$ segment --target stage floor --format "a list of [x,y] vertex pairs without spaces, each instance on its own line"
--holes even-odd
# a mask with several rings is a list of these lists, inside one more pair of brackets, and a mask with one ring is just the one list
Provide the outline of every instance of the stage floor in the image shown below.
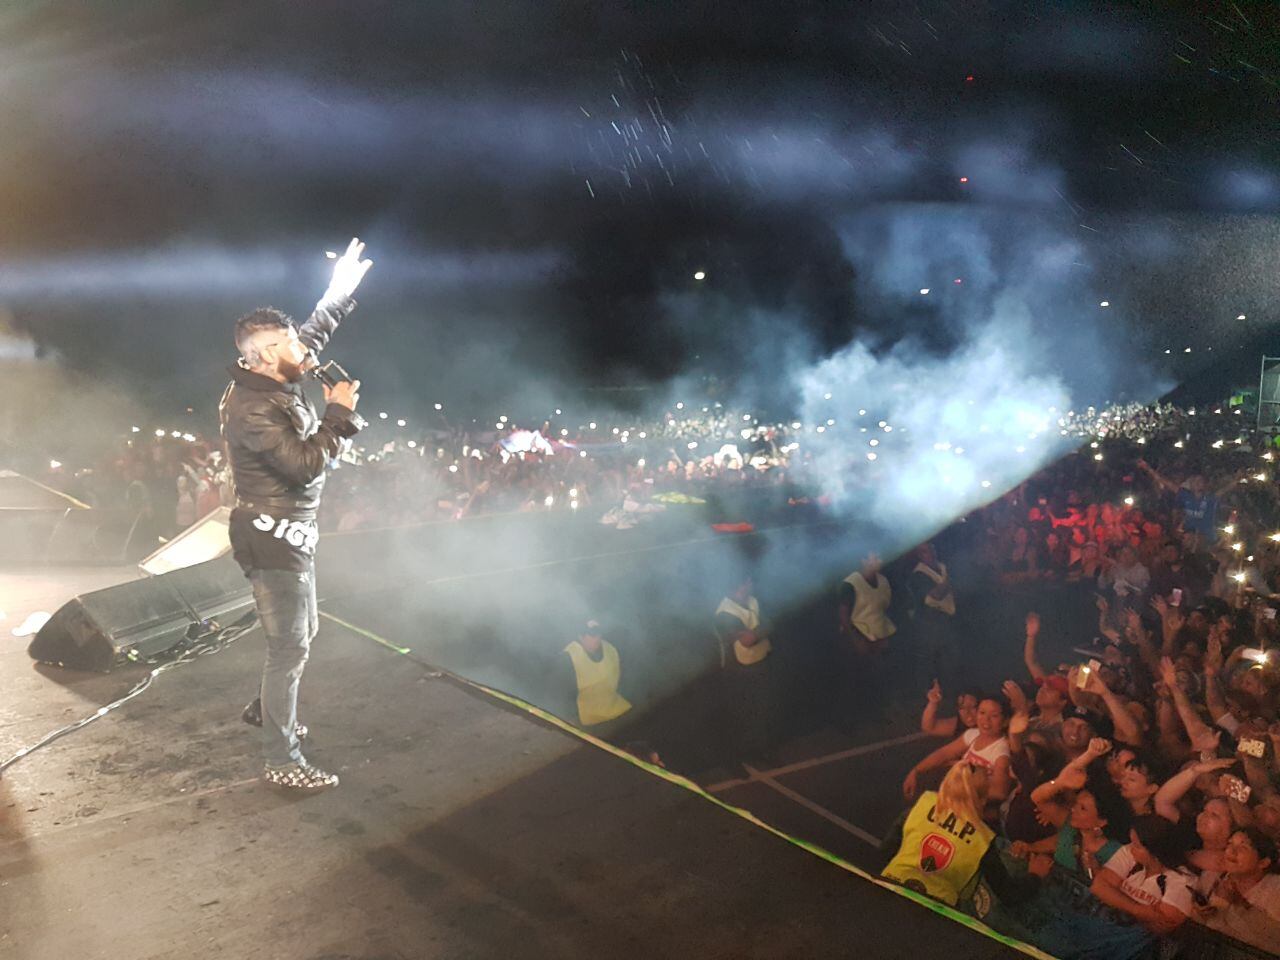
[[[27,958],[365,958],[834,957],[855,954],[886,958],[1014,956],[1013,951],[818,858],[689,792],[426,669],[327,619],[315,644],[303,687],[303,719],[312,727],[311,759],[342,774],[340,788],[300,799],[262,786],[256,732],[239,722],[239,710],[254,691],[262,655],[260,634],[253,630],[223,651],[168,671],[141,696],[92,725],[21,760],[0,779],[0,955]],[[140,667],[101,676],[35,668],[12,629],[34,609],[52,610],[76,593],[131,577],[130,570],[93,569],[1,575],[0,757],[123,694],[144,673]],[[718,785],[717,794],[732,802],[756,790],[814,815],[775,787],[803,787],[818,768],[757,773],[752,783]],[[848,783],[851,764],[883,762],[874,749],[820,764]],[[869,842],[841,827],[829,839],[871,859]],[[873,814],[821,797],[847,823]]]

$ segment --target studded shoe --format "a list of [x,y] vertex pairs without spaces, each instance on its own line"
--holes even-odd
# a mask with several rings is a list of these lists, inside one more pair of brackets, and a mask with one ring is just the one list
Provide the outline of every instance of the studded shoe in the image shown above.
[[[256,698],[242,710],[241,719],[247,724],[260,728],[263,724],[260,698]],[[295,727],[295,736],[300,740],[305,739],[309,733],[307,726],[298,722]]]
[[304,761],[298,764],[292,764],[282,767],[265,767],[262,778],[266,783],[291,790],[306,791],[314,791],[337,786],[340,778],[335,774],[329,773]]

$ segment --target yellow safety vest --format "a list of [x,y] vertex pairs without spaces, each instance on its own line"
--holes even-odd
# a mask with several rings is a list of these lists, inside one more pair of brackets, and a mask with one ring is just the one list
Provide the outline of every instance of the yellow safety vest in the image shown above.
[[869,640],[880,641],[896,634],[896,627],[888,617],[887,610],[891,600],[892,592],[888,579],[883,573],[878,574],[877,585],[873,587],[862,575],[860,571],[855,571],[843,580],[854,589],[855,599],[850,615],[851,624]]
[[563,648],[572,661],[578,688],[577,705],[581,725],[588,726],[600,724],[617,718],[631,709],[631,704],[617,692],[620,678],[620,660],[615,647],[602,639],[602,657],[598,660],[593,659],[576,639]]
[[925,791],[909,813],[904,825],[902,843],[897,853],[882,872],[883,876],[954,906],[979,872],[981,862],[995,836],[994,832],[983,822],[974,823],[953,813],[949,814],[939,823],[934,816],[938,796],[936,792]]
[[[752,596],[745,608],[728,596],[722,599],[716,613],[729,614],[742,622],[744,629],[754,631],[760,626],[758,599]],[[771,642],[766,638],[758,640],[754,645],[748,647],[735,639],[733,646],[735,658],[740,665],[749,666],[763,661],[771,651]]]

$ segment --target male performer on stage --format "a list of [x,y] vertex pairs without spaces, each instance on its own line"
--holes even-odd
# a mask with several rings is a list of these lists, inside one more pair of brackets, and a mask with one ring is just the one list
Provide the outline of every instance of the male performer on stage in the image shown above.
[[337,785],[339,778],[308,763],[300,751],[297,700],[299,683],[318,624],[314,556],[318,535],[316,518],[327,462],[338,456],[345,439],[357,433],[358,380],[325,387],[326,408],[321,418],[302,391],[300,382],[343,318],[356,307],[352,295],[372,263],[361,258],[365,245],[354,238],[343,256],[337,259],[331,283],[310,317],[301,326],[275,308],[258,308],[236,321],[235,340],[240,357],[220,403],[221,430],[231,466],[236,500],[229,524],[233,554],[249,578],[266,643],[266,658],[258,700],[245,709],[244,720],[262,724],[266,782],[291,789],[312,790]]

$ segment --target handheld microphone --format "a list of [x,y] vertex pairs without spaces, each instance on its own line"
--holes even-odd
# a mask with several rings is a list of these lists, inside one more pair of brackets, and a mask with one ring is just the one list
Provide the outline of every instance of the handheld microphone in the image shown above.
[[[353,379],[337,361],[330,360],[322,364],[314,366],[307,372],[326,387],[331,389],[339,383],[348,382]],[[352,420],[357,429],[363,429],[369,424],[361,415],[354,411],[352,411]],[[319,363],[314,354],[312,355],[313,362]]]

